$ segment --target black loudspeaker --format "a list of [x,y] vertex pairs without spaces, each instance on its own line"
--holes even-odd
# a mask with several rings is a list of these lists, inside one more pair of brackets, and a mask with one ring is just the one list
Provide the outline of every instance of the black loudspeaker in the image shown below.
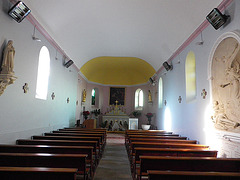
[[173,66],[168,64],[168,62],[166,60],[163,64],[164,68],[168,71],[173,69]]
[[9,15],[15,20],[19,23],[32,11],[23,3],[24,2],[18,1],[8,12]]
[[71,60],[70,60],[63,65],[67,68],[71,66],[74,62]]
[[220,28],[221,26],[225,24],[228,18],[229,17],[231,16],[224,15],[216,8],[214,8],[206,17],[206,18],[209,22],[216,30]]

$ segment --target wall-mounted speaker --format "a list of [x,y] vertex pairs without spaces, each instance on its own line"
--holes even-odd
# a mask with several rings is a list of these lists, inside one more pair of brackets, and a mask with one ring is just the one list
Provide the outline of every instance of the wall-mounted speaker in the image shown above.
[[31,11],[23,2],[19,1],[8,11],[8,13],[13,19],[19,23],[28,15]]
[[173,69],[173,66],[168,64],[168,62],[166,60],[163,64],[164,68],[168,71]]
[[157,85],[156,84],[156,81],[151,77],[149,79],[149,83],[153,86]]
[[68,61],[63,65],[67,68],[70,67],[74,62],[72,60],[68,60],[70,61]]
[[214,8],[206,17],[206,18],[209,22],[216,30],[220,28],[221,26],[225,24],[228,18],[229,16],[230,18],[230,16],[222,14],[217,8]]

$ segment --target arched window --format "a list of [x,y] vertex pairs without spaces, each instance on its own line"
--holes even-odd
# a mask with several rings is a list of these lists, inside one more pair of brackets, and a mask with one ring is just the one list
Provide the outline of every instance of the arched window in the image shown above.
[[95,91],[95,89],[92,89],[92,98],[91,105],[95,105],[96,103],[95,99],[96,100],[95,94],[96,96]]
[[196,67],[195,54],[191,51],[187,54],[185,65],[185,69],[186,87],[186,102],[190,102],[196,98]]
[[138,110],[142,110],[143,108],[143,91],[141,89],[137,89],[135,93],[135,109]]
[[36,93],[35,97],[39,99],[47,100],[48,86],[48,82],[50,71],[50,58],[49,51],[46,46],[43,46],[40,51],[39,55],[38,70],[37,78]]
[[159,94],[158,99],[159,101],[158,102],[159,108],[162,108],[163,106],[163,84],[161,76],[159,79]]

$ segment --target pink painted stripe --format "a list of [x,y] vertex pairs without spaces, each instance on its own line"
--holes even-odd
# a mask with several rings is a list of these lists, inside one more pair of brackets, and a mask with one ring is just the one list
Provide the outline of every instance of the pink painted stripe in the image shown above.
[[[167,61],[169,63],[183,51],[197,36],[209,25],[209,22],[205,19],[201,25],[195,30],[183,44],[179,47]],[[234,0],[223,0],[219,5],[217,8],[221,11],[225,10],[228,5],[232,3],[231,2]],[[155,73],[159,74],[164,68],[162,65],[159,70]]]

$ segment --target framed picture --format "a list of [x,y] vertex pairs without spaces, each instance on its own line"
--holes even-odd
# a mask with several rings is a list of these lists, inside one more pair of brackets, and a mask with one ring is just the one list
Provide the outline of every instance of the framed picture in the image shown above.
[[124,105],[125,103],[125,88],[111,87],[110,88],[110,92],[109,105],[111,105],[116,104],[116,100],[118,101],[118,105]]

